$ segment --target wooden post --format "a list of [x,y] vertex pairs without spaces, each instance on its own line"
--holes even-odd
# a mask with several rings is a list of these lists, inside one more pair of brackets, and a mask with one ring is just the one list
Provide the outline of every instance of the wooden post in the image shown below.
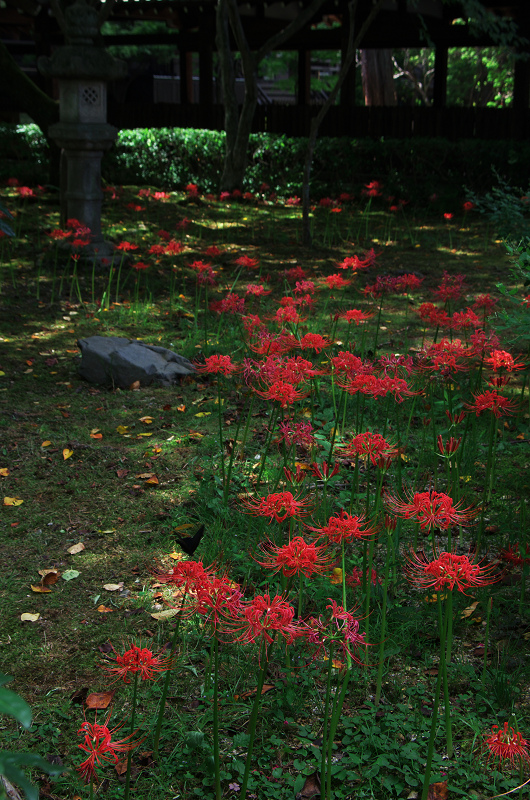
[[437,45],[435,51],[434,79],[433,96],[433,106],[436,108],[442,108],[446,107],[447,93],[448,51],[447,45]]

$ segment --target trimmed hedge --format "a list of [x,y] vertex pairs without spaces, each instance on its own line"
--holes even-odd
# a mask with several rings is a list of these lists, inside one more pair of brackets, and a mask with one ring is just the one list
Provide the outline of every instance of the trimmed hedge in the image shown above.
[[[490,190],[497,182],[493,168],[506,183],[526,188],[530,183],[530,143],[513,141],[463,140],[455,143],[440,139],[374,140],[341,138],[322,138],[317,142],[312,171],[312,195],[316,198],[326,196],[337,197],[342,191],[358,195],[362,185],[372,180],[382,181],[386,194],[422,203],[433,194],[448,202],[462,199],[463,187],[479,195]],[[224,150],[224,133],[204,129],[126,129],[120,132],[117,143],[103,159],[103,177],[110,183],[148,185],[164,189],[181,189],[188,183],[196,183],[202,193],[218,193]],[[306,139],[259,133],[250,136],[245,189],[255,193],[264,182],[280,196],[300,195]],[[22,182],[45,182],[47,178],[47,144],[39,128],[34,125],[0,125],[0,182],[14,175]]]

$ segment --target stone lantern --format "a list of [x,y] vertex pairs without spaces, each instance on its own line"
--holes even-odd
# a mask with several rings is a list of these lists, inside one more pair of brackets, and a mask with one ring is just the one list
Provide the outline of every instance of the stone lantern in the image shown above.
[[38,67],[42,74],[58,80],[60,97],[60,121],[49,128],[49,135],[63,151],[61,163],[61,207],[66,210],[66,217],[77,219],[91,230],[91,250],[101,257],[110,255],[114,247],[104,241],[101,230],[101,212],[103,195],[101,185],[101,158],[117,137],[118,129],[106,122],[107,106],[107,82],[125,76],[127,69],[125,62],[117,60],[96,43],[100,27],[110,10],[112,3],[107,1],[100,13],[85,0],[76,0],[63,13],[57,0],[52,0],[52,6],[67,43],[55,51],[52,56],[39,58]]

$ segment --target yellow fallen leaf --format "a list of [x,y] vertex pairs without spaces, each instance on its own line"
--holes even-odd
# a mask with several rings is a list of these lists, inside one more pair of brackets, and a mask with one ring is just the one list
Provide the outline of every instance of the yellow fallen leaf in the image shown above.
[[151,614],[152,618],[162,621],[173,617],[179,613],[179,608],[171,608],[163,611]]
[[100,429],[98,428],[93,428],[92,430],[91,428],[90,435],[95,434],[100,432]]
[[338,584],[337,585],[342,583],[342,569],[338,568],[334,568],[332,574],[330,578],[330,583],[334,584]]
[[119,425],[116,429],[117,432],[122,435],[126,434],[129,430],[129,426]]
[[461,619],[465,619],[471,617],[472,613],[473,614],[477,607],[480,601],[476,601],[466,608],[461,612]]
[[27,613],[22,613],[20,617],[21,621],[29,621],[33,622],[37,621],[40,617],[39,613],[35,614]]
[[138,437],[149,437],[153,435],[152,432],[148,432],[146,433],[140,433],[139,432]]
[[186,410],[186,406],[183,404],[182,404],[178,406],[177,409],[178,412],[185,412]]
[[153,477],[149,478],[146,482],[146,483],[151,485],[155,485],[159,484],[159,480],[155,474]]
[[199,412],[193,416],[198,417],[200,418],[205,417],[211,414],[211,412]]
[[70,449],[66,448],[64,448],[62,452],[63,455],[63,459],[66,460],[70,458],[73,454],[74,451]]
[[0,468],[0,476],[5,477],[9,476],[9,472],[8,468]]
[[5,376],[6,373],[5,372],[0,370],[0,377],[3,376]]
[[48,447],[53,443],[49,440],[47,440],[42,442],[41,447]]
[[102,604],[98,606],[97,611],[101,613],[111,613],[112,611],[112,609],[107,607]]
[[196,527],[194,524],[190,523],[186,523],[178,526],[173,529],[174,532],[185,530]]
[[169,554],[169,557],[173,559],[178,561],[183,560],[183,553],[181,552],[173,551],[173,552]]
[[17,506],[21,505],[24,501],[21,498],[17,497],[7,497],[7,496],[3,498],[3,505],[8,506]]
[[39,593],[51,593],[51,589],[44,585],[31,585],[30,589],[34,592]]
[[150,424],[153,422],[153,418],[149,416],[145,416],[141,418],[140,417],[139,421],[145,424]]
[[91,433],[90,436],[90,438],[97,439],[99,439],[98,440],[103,438],[103,435],[100,433]]
[[148,473],[143,473],[136,475],[136,479],[146,480],[150,479],[154,477],[155,477],[155,473],[151,472],[146,472]]
[[67,549],[67,552],[71,554],[76,554],[84,550],[85,549],[85,545],[81,542],[80,542],[76,544]]

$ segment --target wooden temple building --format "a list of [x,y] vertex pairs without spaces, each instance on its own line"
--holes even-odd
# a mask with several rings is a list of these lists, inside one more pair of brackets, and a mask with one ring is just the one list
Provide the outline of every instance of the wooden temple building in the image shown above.
[[[351,70],[342,88],[339,103],[329,111],[320,134],[365,137],[407,138],[412,136],[458,138],[524,139],[530,135],[530,0],[480,0],[481,5],[501,20],[511,20],[518,29],[512,105],[506,108],[447,107],[446,99],[449,48],[495,46],[499,43],[484,31],[478,32],[468,23],[460,2],[444,0],[383,0],[380,12],[361,42],[362,49],[433,47],[435,54],[435,75],[431,106],[365,106],[356,101],[355,70]],[[102,45],[164,45],[174,48],[176,66],[171,76],[129,76],[108,89],[108,121],[119,128],[148,127],[193,127],[223,130],[224,114],[215,64],[216,42],[216,0],[115,0],[109,20],[123,26],[123,33],[102,34]],[[282,48],[297,53],[296,95],[291,103],[272,102],[265,96],[260,99],[254,118],[254,129],[293,135],[307,135],[315,111],[310,90],[310,54],[315,51],[345,51],[348,32],[347,0],[325,0],[311,22],[287,41]],[[49,96],[58,97],[54,81],[39,74],[35,65],[37,56],[48,56],[65,41],[47,0],[0,0],[0,41],[19,64]],[[239,12],[250,48],[256,49],[293,19],[310,0],[238,0]],[[18,121],[22,108],[4,92],[0,80],[0,121]],[[131,20],[162,21],[161,32],[146,34],[131,33]],[[358,0],[357,16],[361,20],[367,16],[372,0]]]

